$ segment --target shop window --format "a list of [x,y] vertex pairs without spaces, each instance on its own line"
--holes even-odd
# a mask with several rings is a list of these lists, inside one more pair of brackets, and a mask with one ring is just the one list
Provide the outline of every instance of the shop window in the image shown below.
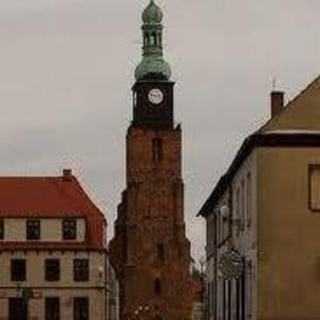
[[47,297],[45,300],[45,320],[60,320],[60,301],[58,297]]
[[77,320],[89,320],[89,298],[85,297],[76,297],[78,298],[74,298],[73,312],[74,318],[72,319]]

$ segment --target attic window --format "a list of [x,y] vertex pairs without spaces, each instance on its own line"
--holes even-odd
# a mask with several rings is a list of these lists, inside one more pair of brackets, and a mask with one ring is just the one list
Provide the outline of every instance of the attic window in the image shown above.
[[27,220],[27,226],[26,224],[27,232],[27,240],[40,240],[41,233],[40,228],[40,220]]
[[63,240],[76,240],[77,236],[77,223],[76,219],[64,219],[63,222]]

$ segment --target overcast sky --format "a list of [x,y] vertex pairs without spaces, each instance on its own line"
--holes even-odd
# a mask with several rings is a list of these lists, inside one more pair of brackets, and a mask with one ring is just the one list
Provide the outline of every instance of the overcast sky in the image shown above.
[[[124,188],[125,160],[125,134],[131,118],[131,88],[135,66],[140,60],[141,35],[140,30],[140,15],[148,0],[1,0],[0,5],[0,100],[1,104],[0,133],[1,175],[58,175],[63,167],[71,167],[94,199],[106,212],[110,234],[121,192]],[[166,57],[171,62],[176,88],[176,120],[182,122],[184,133],[184,176],[186,184],[186,217],[189,237],[192,241],[193,255],[198,259],[203,253],[205,229],[202,220],[194,217],[220,177],[225,171],[244,137],[269,118],[269,96],[273,78],[277,78],[277,88],[285,90],[290,100],[320,73],[320,33],[319,22],[320,2],[316,0],[273,0],[263,1],[241,0],[158,0],[165,10],[166,40]]]

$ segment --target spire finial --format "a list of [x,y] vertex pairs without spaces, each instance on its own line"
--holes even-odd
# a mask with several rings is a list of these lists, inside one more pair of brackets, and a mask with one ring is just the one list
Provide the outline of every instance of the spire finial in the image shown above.
[[144,24],[160,24],[162,20],[163,16],[163,13],[160,7],[156,4],[154,0],[150,0],[150,2],[149,4],[144,11],[142,17]]
[[142,15],[143,24],[142,28],[143,32],[143,59],[139,66],[137,67],[135,76],[137,80],[145,79],[146,77],[156,79],[169,80],[171,73],[170,67],[168,63],[163,59],[163,47],[162,43],[163,25],[162,26],[163,13],[160,7],[156,4],[154,0],[150,0],[149,4],[144,11]]
[[272,80],[272,90],[275,91],[277,87],[277,78],[274,76]]

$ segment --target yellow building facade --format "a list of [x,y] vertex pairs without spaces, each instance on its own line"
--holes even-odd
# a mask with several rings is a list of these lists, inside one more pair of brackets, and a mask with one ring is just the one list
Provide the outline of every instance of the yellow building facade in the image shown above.
[[317,291],[320,277],[320,110],[320,79],[318,78],[294,99],[286,105],[283,104],[283,94],[279,92],[272,93],[272,117],[262,128],[246,139],[226,174],[223,176],[199,213],[207,219],[207,301],[208,319],[271,319],[319,319],[320,305]]

